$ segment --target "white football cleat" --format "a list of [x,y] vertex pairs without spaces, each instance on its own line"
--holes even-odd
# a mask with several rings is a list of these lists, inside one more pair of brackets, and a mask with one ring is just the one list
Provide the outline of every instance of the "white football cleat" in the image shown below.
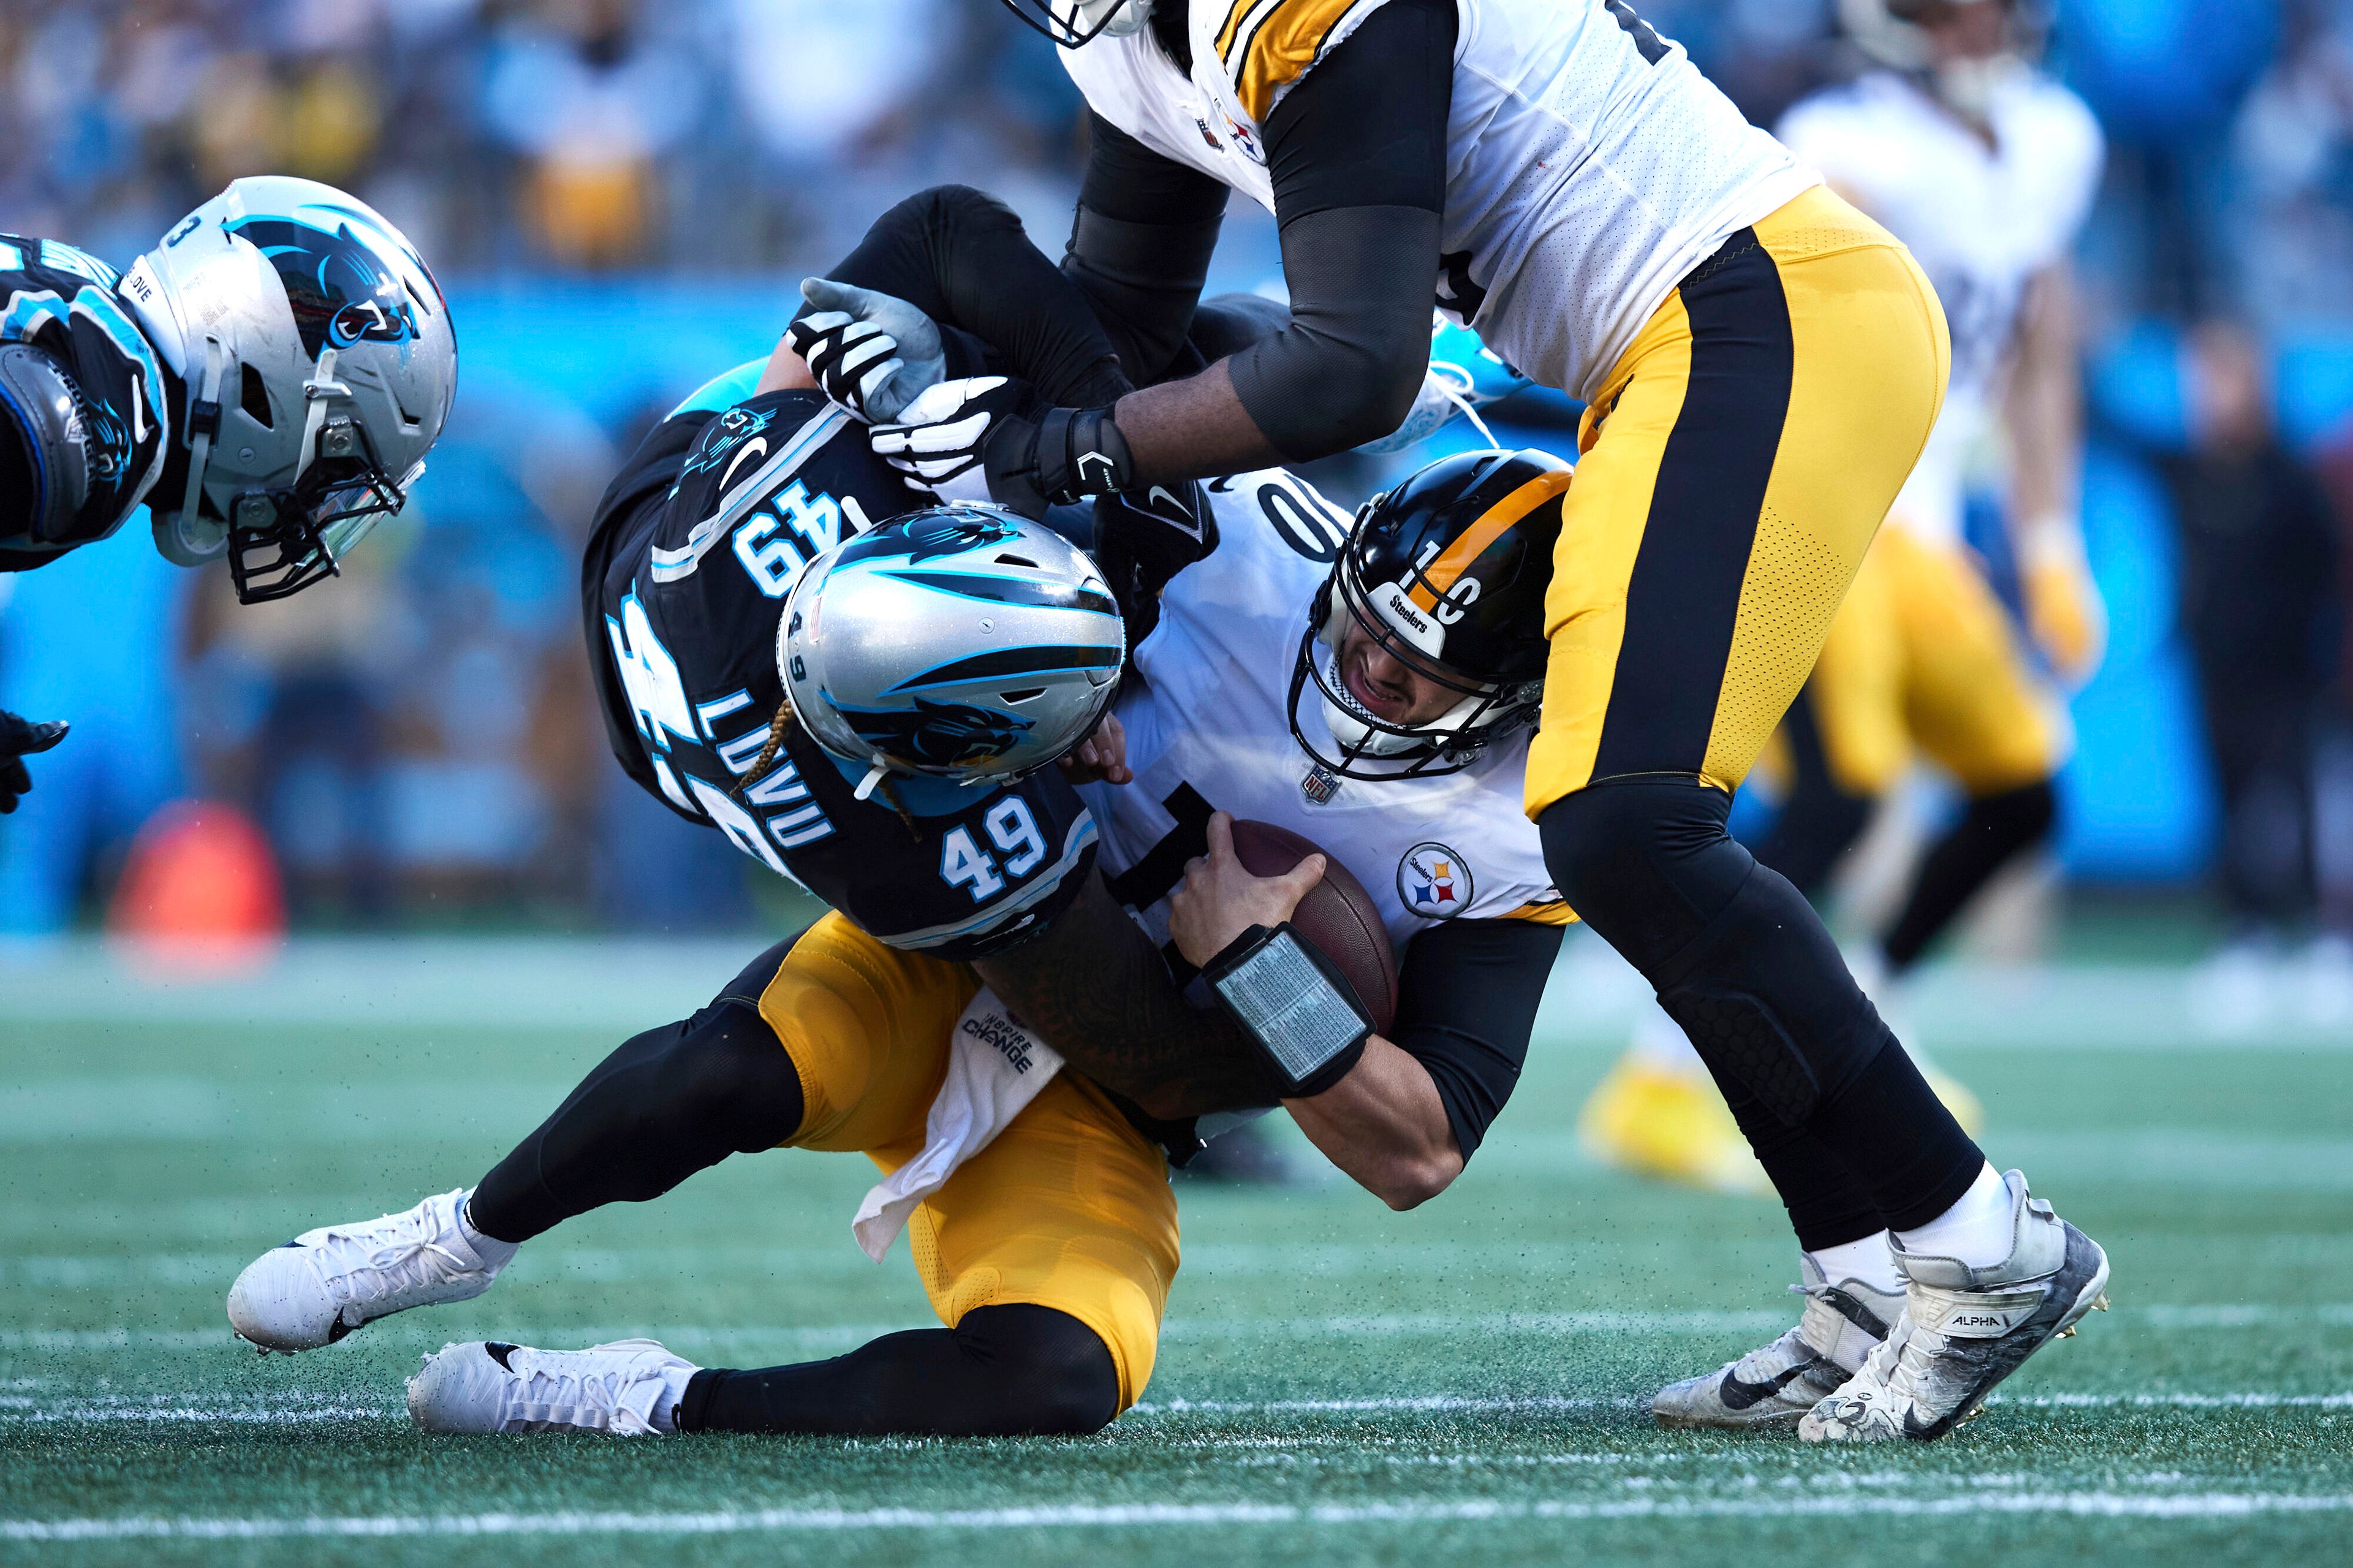
[[1832,1285],[1812,1253],[1801,1253],[1801,1283],[1790,1289],[1808,1298],[1799,1324],[1772,1342],[1712,1373],[1667,1385],[1653,1397],[1652,1412],[1660,1426],[1672,1428],[1745,1429],[1793,1426],[1821,1400],[1843,1385],[1890,1331],[1906,1299],[1849,1278]]
[[359,1224],[313,1229],[262,1255],[241,1272],[227,1296],[227,1314],[237,1334],[264,1350],[291,1352],[325,1346],[370,1321],[415,1307],[464,1300],[486,1291],[509,1258],[486,1258],[466,1236],[458,1219],[469,1192],[460,1190],[429,1198],[409,1211]]
[[424,1431],[489,1434],[549,1430],[592,1430],[627,1436],[674,1432],[676,1408],[698,1368],[651,1340],[631,1339],[575,1352],[553,1352],[497,1342],[450,1344],[424,1360],[421,1370],[407,1384],[407,1404],[413,1420]]
[[1891,1234],[1891,1250],[1909,1283],[1904,1311],[1887,1338],[1844,1386],[1818,1404],[1799,1424],[1799,1436],[1811,1441],[1933,1440],[1980,1413],[1989,1391],[2045,1342],[2072,1333],[2075,1323],[2093,1309],[2105,1310],[2109,1265],[2105,1252],[2080,1230],[2057,1217],[2048,1203],[2032,1199],[2021,1173],[2012,1170],[2003,1175],[2012,1203],[2013,1247],[2003,1262],[1976,1269],[1955,1259],[1908,1254]]

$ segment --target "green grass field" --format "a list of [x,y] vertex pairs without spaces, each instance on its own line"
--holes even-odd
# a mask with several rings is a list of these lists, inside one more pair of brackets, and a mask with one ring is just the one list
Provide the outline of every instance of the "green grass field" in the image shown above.
[[314,1223],[369,1215],[471,1181],[615,1040],[710,994],[750,947],[652,951],[444,942],[306,949],[259,984],[148,989],[84,952],[0,973],[0,1556],[82,1562],[547,1561],[689,1552],[696,1562],[1487,1563],[2131,1561],[2142,1566],[2353,1557],[2353,1040],[2314,1026],[2226,1043],[2191,1037],[2170,972],[2084,969],[2012,982],[1955,974],[1923,1003],[1923,1028],[1991,1109],[1990,1146],[2110,1248],[2116,1309],[2029,1363],[1978,1423],[1933,1447],[1852,1451],[1657,1432],[1641,1408],[1659,1382],[1713,1365],[1791,1321],[1792,1247],[1771,1204],[1656,1188],[1599,1170],[1577,1151],[1574,1111],[1622,1037],[1626,989],[1577,948],[1519,1096],[1462,1183],[1420,1212],[1397,1216],[1336,1179],[1272,1192],[1182,1188],[1187,1260],[1145,1403],[1093,1440],[1007,1442],[421,1437],[405,1421],[402,1378],[445,1338],[579,1343],[642,1331],[702,1362],[749,1364],[832,1354],[878,1331],[931,1321],[901,1249],[879,1268],[856,1251],[847,1223],[871,1170],[855,1157],[780,1154],[733,1162],[657,1204],[600,1212],[534,1244],[480,1301],[381,1322],[323,1352],[265,1360],[231,1342],[220,1300],[251,1255]]

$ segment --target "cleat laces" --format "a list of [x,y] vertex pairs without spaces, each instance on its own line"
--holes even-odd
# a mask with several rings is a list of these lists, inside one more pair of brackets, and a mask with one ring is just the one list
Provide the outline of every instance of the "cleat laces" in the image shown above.
[[585,1428],[628,1436],[658,1434],[652,1415],[667,1387],[658,1369],[642,1368],[632,1360],[616,1367],[592,1371],[569,1369],[594,1365],[589,1358],[601,1352],[637,1353],[665,1351],[656,1341],[638,1339],[597,1346],[586,1353],[551,1353],[515,1349],[504,1365],[512,1381],[502,1394],[501,1426]]
[[[445,1244],[434,1208],[439,1198],[406,1212],[358,1226],[325,1227],[306,1248],[306,1260],[326,1292],[339,1303],[339,1317],[348,1317],[350,1310],[399,1292],[452,1283],[466,1275],[485,1272],[479,1259],[461,1256]],[[336,1268],[337,1242],[368,1249],[363,1257]],[[383,1281],[382,1288],[364,1292],[357,1288],[364,1276]],[[462,1189],[443,1196],[449,1200],[462,1200]]]

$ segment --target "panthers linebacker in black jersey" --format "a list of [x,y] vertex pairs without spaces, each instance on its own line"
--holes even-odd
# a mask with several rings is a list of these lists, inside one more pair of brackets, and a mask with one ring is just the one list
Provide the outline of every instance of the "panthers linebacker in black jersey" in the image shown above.
[[[283,597],[326,578],[381,516],[399,510],[444,422],[455,390],[455,345],[446,304],[427,268],[398,230],[345,193],[311,181],[269,176],[240,179],[183,219],[127,273],[58,241],[0,234],[0,572],[26,572],[116,532],[142,505],[151,511],[158,551],[183,566],[227,557],[241,600]],[[0,712],[0,812],[9,812],[32,782],[21,758],[56,745],[67,728]]]

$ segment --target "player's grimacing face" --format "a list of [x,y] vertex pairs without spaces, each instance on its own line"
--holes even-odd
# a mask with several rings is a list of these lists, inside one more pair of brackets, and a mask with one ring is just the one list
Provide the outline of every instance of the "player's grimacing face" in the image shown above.
[[1383,648],[1365,626],[1353,616],[1345,619],[1335,663],[1350,696],[1385,723],[1412,729],[1433,722],[1462,700],[1463,694],[1421,674]]

